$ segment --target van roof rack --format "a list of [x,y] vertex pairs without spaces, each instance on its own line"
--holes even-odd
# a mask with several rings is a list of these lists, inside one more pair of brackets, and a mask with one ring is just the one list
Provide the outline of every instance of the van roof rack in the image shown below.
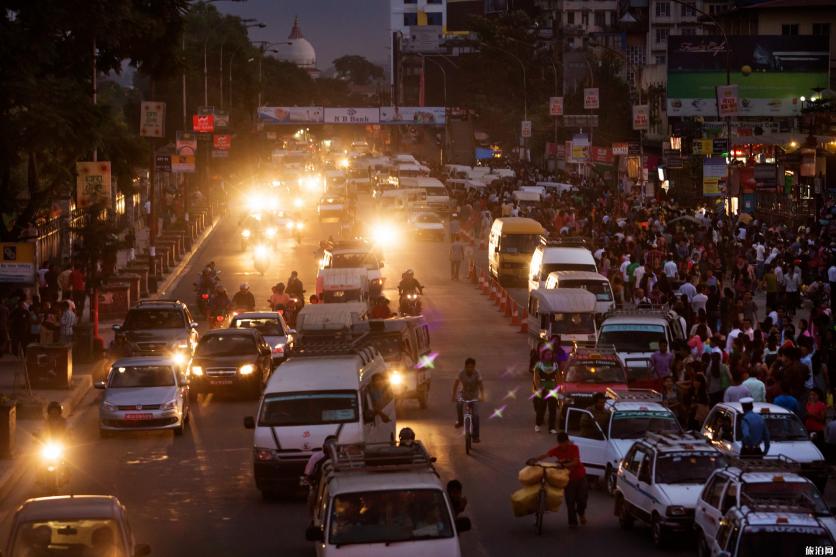
[[816,511],[817,507],[816,502],[807,493],[799,493],[790,495],[785,498],[754,498],[747,494],[741,492],[741,506],[744,516],[753,513],[776,513],[780,512],[789,513],[802,513],[807,514]]
[[[706,438],[695,432],[689,431],[680,433],[662,432],[646,432],[644,438],[645,441],[653,445],[659,446],[660,448],[685,449],[694,448],[711,447]],[[700,445],[700,447],[694,447],[694,445]]]
[[174,305],[179,305],[184,303],[180,300],[175,298],[164,298],[160,299],[153,299],[139,300],[135,305],[135,307],[139,306],[148,305],[167,305],[165,304]]
[[610,387],[605,390],[606,397],[616,401],[654,402],[662,402],[664,396],[659,392],[652,389],[634,389],[630,388],[626,389],[615,389]]
[[617,355],[618,351],[615,345],[609,344],[597,344],[590,346],[586,346],[582,344],[578,344],[576,352],[579,354],[584,354],[593,353],[611,355]]
[[542,234],[539,238],[539,243],[545,246],[560,247],[588,247],[588,243],[586,239],[582,237],[562,236],[564,237],[548,238]]
[[366,334],[359,336],[350,336],[342,334],[312,334],[308,333],[301,336],[290,352],[291,357],[316,357],[336,355],[357,355],[362,357],[365,362],[371,361],[378,353],[377,348],[369,343],[369,339]]
[[623,316],[637,315],[658,316],[667,317],[676,313],[666,305],[662,304],[657,304],[647,307],[623,309],[612,309],[605,314],[605,318],[612,316]]
[[727,459],[728,461],[727,468],[739,469],[741,473],[764,472],[778,472],[799,473],[801,470],[801,464],[797,461],[789,457],[782,455],[777,455],[773,456],[765,456],[761,458],[745,458],[735,457]]
[[416,441],[412,446],[402,446],[387,442],[381,443],[349,444],[345,445],[333,444],[327,444],[327,456],[329,460],[326,464],[326,470],[331,473],[354,472],[393,472],[409,470],[416,471],[430,471],[437,474],[434,467],[435,458],[430,456],[425,447],[420,441]]

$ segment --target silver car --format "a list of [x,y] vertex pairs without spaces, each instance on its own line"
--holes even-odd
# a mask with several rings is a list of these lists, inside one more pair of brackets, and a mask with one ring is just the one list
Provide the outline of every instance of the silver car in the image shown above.
[[189,421],[188,377],[183,364],[171,357],[133,357],[119,359],[113,363],[106,380],[96,382],[94,387],[105,390],[100,406],[99,429],[102,437],[108,437],[113,431],[128,430],[153,430],[172,429],[175,435],[181,435]]
[[234,315],[228,328],[249,329],[255,329],[259,331],[270,346],[273,368],[284,361],[293,346],[294,339],[293,335],[294,331],[290,329],[280,313],[273,311],[255,311],[251,312],[242,312]]

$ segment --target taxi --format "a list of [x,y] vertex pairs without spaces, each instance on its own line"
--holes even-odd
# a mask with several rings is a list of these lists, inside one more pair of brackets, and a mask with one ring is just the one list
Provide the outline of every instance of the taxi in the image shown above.
[[561,420],[565,419],[567,411],[571,407],[585,408],[590,406],[596,393],[606,394],[609,390],[624,391],[628,389],[626,371],[621,361],[616,354],[593,351],[577,350],[570,355],[563,372],[560,375],[557,388],[558,409]]

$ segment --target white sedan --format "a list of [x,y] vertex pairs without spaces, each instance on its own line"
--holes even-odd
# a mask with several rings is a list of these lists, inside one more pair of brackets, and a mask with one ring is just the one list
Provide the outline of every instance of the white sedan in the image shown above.
[[446,236],[446,227],[444,222],[440,216],[436,213],[427,211],[413,214],[410,219],[411,225],[416,237],[421,238],[428,238],[443,241]]

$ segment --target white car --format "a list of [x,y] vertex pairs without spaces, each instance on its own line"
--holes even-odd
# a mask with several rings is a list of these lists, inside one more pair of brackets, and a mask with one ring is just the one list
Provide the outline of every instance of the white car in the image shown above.
[[822,523],[822,519],[810,514],[805,508],[792,505],[778,505],[770,503],[763,505],[753,504],[730,509],[723,518],[717,533],[701,551],[702,556],[725,557],[816,555],[815,550],[820,550],[819,555],[833,554],[834,537]]
[[[828,477],[829,467],[819,449],[813,444],[805,427],[796,414],[780,406],[767,403],[754,403],[753,411],[759,413],[765,420],[770,435],[770,448],[767,456],[783,456],[800,463],[802,475],[809,477],[823,493]],[[740,403],[720,403],[712,408],[705,420],[701,432],[722,453],[729,456],[739,456],[742,443],[741,425],[743,413]]]
[[[666,407],[659,402],[661,396],[654,392],[609,391],[605,407],[610,414],[606,431],[602,431],[587,409],[572,407],[567,409],[564,429],[579,448],[581,461],[590,477],[602,478],[609,493],[614,494],[619,464],[632,446],[648,432],[663,433],[680,433],[682,429],[674,414]],[[592,422],[592,429],[582,427],[585,417]]]
[[173,430],[175,435],[182,435],[189,420],[189,380],[184,368],[185,362],[178,362],[172,357],[131,357],[118,359],[113,363],[106,379],[95,383],[95,388],[105,390],[99,409],[99,428],[101,437],[109,437],[114,431],[127,430]]
[[434,239],[442,241],[446,238],[446,228],[444,222],[440,216],[434,212],[427,211],[415,213],[409,218],[416,237]]
[[317,209],[320,222],[338,222],[347,208],[348,206],[346,200],[342,197],[335,195],[325,195],[320,200]]
[[724,516],[731,508],[755,504],[783,504],[803,506],[809,514],[816,515],[832,535],[836,535],[836,521],[818,489],[810,480],[800,475],[800,465],[788,459],[781,457],[761,459],[743,459],[731,461],[728,467],[715,470],[703,489],[695,511],[694,525],[697,533],[700,555],[710,555],[710,547],[714,544]]
[[294,339],[293,330],[289,328],[282,315],[277,312],[242,312],[235,315],[230,322],[229,328],[257,329],[271,348],[272,354],[272,362],[274,367],[282,362],[293,347]]
[[723,455],[702,438],[694,434],[659,434],[649,433],[645,438],[636,442],[623,459],[619,468],[615,496],[615,513],[622,528],[629,529],[637,518],[650,524],[654,544],[658,547],[665,546],[672,532],[687,532],[692,529],[695,507],[704,483],[715,469],[724,464]]

